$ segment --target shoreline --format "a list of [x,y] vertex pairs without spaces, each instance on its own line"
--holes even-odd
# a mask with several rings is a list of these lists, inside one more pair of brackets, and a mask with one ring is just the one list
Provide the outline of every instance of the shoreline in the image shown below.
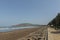
[[13,27],[11,28],[7,27],[5,28],[0,28],[0,32],[10,32],[16,30],[20,30],[28,28],[41,28],[39,27]]
[[0,32],[0,40],[16,40],[25,36],[39,29],[40,28],[28,28],[24,29],[21,29],[15,30],[8,32]]

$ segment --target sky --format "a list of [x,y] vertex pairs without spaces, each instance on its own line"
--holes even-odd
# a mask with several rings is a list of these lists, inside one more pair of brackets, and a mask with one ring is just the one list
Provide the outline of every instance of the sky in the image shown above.
[[47,23],[50,22],[60,11],[60,0],[0,0],[0,26],[9,26],[23,23],[30,23],[43,25],[49,24]]

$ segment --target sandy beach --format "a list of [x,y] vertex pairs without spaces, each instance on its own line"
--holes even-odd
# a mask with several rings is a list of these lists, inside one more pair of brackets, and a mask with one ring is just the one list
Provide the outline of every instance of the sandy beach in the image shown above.
[[[16,30],[8,32],[0,32],[0,40],[18,40],[19,39],[20,40],[20,38],[23,38],[31,33],[32,33],[40,29],[41,28],[25,28],[27,29]],[[51,28],[48,28],[48,40],[60,40],[60,33],[55,33],[58,31]],[[59,30],[59,32],[60,32],[60,31]]]
[[60,40],[60,30],[56,30],[52,28],[48,28],[48,40]]
[[16,30],[9,32],[0,32],[0,40],[16,40],[25,36],[39,29],[40,28],[30,28],[26,29]]

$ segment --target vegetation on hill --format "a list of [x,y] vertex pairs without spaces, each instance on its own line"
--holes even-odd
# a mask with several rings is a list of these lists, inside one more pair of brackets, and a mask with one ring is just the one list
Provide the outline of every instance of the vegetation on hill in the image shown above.
[[13,27],[15,27],[20,26],[18,27],[22,26],[20,27],[25,26],[41,26],[37,24],[26,23],[22,23],[22,24],[13,25]]

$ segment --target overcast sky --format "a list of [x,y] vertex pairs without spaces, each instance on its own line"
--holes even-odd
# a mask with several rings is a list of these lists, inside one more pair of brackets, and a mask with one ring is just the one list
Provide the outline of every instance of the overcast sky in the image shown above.
[[60,0],[0,0],[0,26],[8,26],[22,23],[27,23],[40,24],[46,24],[50,21],[56,16],[59,11],[60,13]]

